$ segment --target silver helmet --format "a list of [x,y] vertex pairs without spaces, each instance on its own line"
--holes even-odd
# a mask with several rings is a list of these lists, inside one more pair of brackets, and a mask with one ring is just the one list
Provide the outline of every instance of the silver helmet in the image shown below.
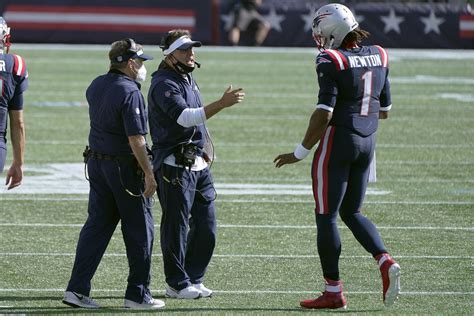
[[317,44],[319,49],[327,49],[338,48],[342,43],[346,35],[358,27],[359,25],[350,9],[341,4],[329,4],[323,6],[316,12],[312,27],[313,33],[313,37]]
[[0,49],[2,49],[6,48],[8,53],[8,51],[10,44],[10,29],[7,24],[4,18],[0,16]]

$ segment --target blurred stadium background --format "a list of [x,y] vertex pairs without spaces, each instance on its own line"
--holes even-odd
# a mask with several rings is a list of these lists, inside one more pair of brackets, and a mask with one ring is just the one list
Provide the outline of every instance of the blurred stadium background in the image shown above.
[[[181,0],[137,0],[133,1],[115,0],[44,0],[40,2],[35,0],[3,0],[0,4],[0,11],[14,31],[15,42],[38,43],[110,43],[118,38],[131,37],[144,44],[157,44],[163,32],[173,28],[186,28],[193,32],[194,37],[209,45],[227,45],[227,34],[232,22],[229,12],[235,0],[201,0],[197,1]],[[452,0],[448,1],[339,1],[350,7],[363,28],[372,34],[371,40],[385,47],[404,48],[474,48],[474,17],[471,6],[472,0]],[[324,1],[298,0],[264,0],[260,10],[262,14],[271,25],[271,30],[263,46],[302,47],[312,46],[311,33],[311,25],[315,10],[328,2]]]

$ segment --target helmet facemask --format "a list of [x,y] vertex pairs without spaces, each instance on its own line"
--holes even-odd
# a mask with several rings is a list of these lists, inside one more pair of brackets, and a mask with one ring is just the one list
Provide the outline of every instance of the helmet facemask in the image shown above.
[[325,37],[320,34],[317,34],[313,33],[313,38],[316,43],[317,49],[321,52],[325,50],[326,49],[331,49],[334,42],[334,38],[332,37],[329,39]]

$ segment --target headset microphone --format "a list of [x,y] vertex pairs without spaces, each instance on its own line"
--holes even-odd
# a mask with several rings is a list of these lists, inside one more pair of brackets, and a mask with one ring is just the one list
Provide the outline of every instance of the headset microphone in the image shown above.
[[196,64],[197,68],[200,68],[201,66],[201,64],[196,61],[193,62]]

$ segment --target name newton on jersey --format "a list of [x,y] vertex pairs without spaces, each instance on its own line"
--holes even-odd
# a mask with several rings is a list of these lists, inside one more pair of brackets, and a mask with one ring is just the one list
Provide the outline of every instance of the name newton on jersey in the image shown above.
[[383,66],[382,65],[382,61],[380,55],[373,54],[375,55],[361,56],[347,56],[349,62],[350,68],[367,67]]

